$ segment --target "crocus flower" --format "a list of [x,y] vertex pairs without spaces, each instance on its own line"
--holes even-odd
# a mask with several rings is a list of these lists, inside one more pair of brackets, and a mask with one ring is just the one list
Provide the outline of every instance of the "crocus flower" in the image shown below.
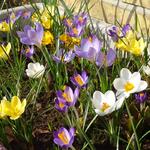
[[95,108],[95,111],[98,115],[103,116],[111,113],[116,110],[120,109],[124,101],[124,99],[123,98],[116,101],[116,99],[115,95],[113,91],[110,90],[108,91],[104,94],[99,91],[96,91],[94,92],[92,102]]
[[25,49],[24,49],[20,52],[25,55],[27,58],[31,58],[33,56],[34,52],[34,47],[32,46],[30,47],[29,47]]
[[32,16],[32,21],[35,22],[40,22],[45,29],[50,29],[53,23],[53,21],[50,15],[50,14],[53,15],[54,13],[54,8],[50,7],[52,8],[49,7],[45,7],[47,8],[43,10],[40,10],[40,15],[41,13],[40,17],[37,13],[34,13]]
[[69,131],[65,128],[63,127],[61,128],[57,131],[54,131],[53,135],[54,137],[54,143],[58,145],[63,148],[67,148],[71,147],[74,141],[75,131],[75,129],[74,128],[70,128]]
[[59,63],[61,62],[66,63],[67,63],[73,60],[75,56],[75,52],[74,54],[72,50],[68,51],[70,52],[65,52],[65,50],[61,49],[60,49],[57,54],[56,57],[54,54],[53,59],[53,60]]
[[113,49],[109,49],[109,52],[108,50],[106,55],[104,52],[100,51],[97,56],[96,59],[96,65],[100,67],[104,66],[103,65],[107,67],[111,66],[114,62],[116,58],[116,53]]
[[78,15],[75,15],[73,19],[73,24],[84,26],[86,25],[88,16],[87,15],[86,13],[82,13]]
[[76,72],[75,73],[72,77],[70,77],[71,82],[75,85],[80,88],[83,87],[85,87],[88,81],[88,77],[86,72],[84,71],[82,71],[81,75]]
[[119,40],[119,38],[121,38],[125,37],[128,31],[132,29],[131,28],[130,24],[127,24],[123,26],[121,30],[117,27],[115,26],[114,26],[110,29],[108,31],[108,35],[112,37],[113,41],[115,41],[115,42]]
[[63,35],[60,35],[59,39],[64,43],[66,47],[71,49],[74,48],[75,45],[79,45],[80,43],[80,39],[76,37],[72,37],[66,34],[61,34]]
[[0,22],[0,31],[6,32],[10,32],[10,30],[13,24],[11,23],[5,22],[7,21],[4,21]]
[[10,52],[11,47],[11,43],[8,43],[6,46],[2,45],[0,45],[0,59],[4,59],[7,60]]
[[148,85],[146,81],[141,80],[141,76],[139,72],[134,72],[133,74],[126,68],[122,68],[120,72],[120,78],[116,78],[113,83],[114,87],[117,91],[117,94],[115,94],[119,97],[123,97],[127,98],[131,95],[130,94],[142,91],[146,89]]
[[99,52],[101,48],[101,43],[95,35],[93,36],[91,36],[85,39],[82,39],[81,42],[81,46],[79,47],[76,46],[75,48],[75,52],[77,56],[85,58],[93,62],[96,60],[96,57]]
[[44,73],[45,71],[45,67],[43,65],[39,65],[41,64],[37,62],[35,63],[30,63],[28,64],[28,68],[26,69],[26,73],[28,77],[33,78],[37,78],[41,77]]
[[146,92],[140,92],[135,94],[135,98],[138,103],[142,103],[145,102],[145,101],[148,97]]
[[21,102],[18,96],[13,96],[11,100],[12,101],[8,101],[5,97],[1,102],[1,110],[3,110],[3,115],[8,116],[11,118],[9,119],[15,120],[19,118],[23,113],[25,111],[26,103],[26,99],[25,99]]
[[55,101],[55,107],[58,111],[62,112],[66,112],[68,108],[68,106],[66,102],[67,101],[58,97]]
[[81,36],[81,35],[83,32],[83,26],[82,26],[78,24],[78,25],[75,26],[69,29],[68,34],[69,36],[73,37],[77,37]]
[[21,43],[28,45],[36,45],[37,47],[41,47],[42,40],[43,36],[43,28],[41,24],[39,23],[35,23],[35,29],[32,27],[28,25],[27,24],[24,28],[24,31],[23,32],[19,31],[17,33],[20,39]]
[[149,61],[147,66],[143,65],[143,70],[146,75],[150,76],[150,61]]
[[73,93],[73,91],[69,86],[65,86],[64,91],[59,90],[58,92],[57,90],[57,98],[60,99],[64,99],[65,100],[67,105],[70,106],[74,106],[76,102],[79,95],[79,90],[77,87]]
[[42,41],[42,45],[45,45],[52,44],[54,40],[54,38],[51,32],[49,31],[44,31],[44,33]]

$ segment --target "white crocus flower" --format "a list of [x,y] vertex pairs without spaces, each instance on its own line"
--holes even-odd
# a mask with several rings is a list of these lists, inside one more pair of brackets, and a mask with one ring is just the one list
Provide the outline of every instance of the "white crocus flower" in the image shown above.
[[41,64],[37,62],[35,63],[30,63],[28,64],[28,68],[26,69],[26,73],[28,77],[33,78],[37,78],[41,77],[44,73],[45,69],[43,65],[39,65]]
[[139,72],[135,72],[132,74],[127,68],[123,68],[122,70],[121,68],[120,74],[120,78],[116,78],[113,83],[114,87],[117,91],[116,95],[117,95],[118,98],[123,98],[121,97],[127,98],[129,97],[131,93],[139,92],[144,90],[146,89],[148,85],[146,81],[141,80],[141,76]]
[[144,73],[148,75],[149,77],[150,75],[150,61],[149,61],[147,66],[144,65],[143,68]]
[[98,115],[103,116],[111,113],[116,110],[120,109],[124,101],[124,99],[123,98],[116,101],[116,99],[115,95],[113,91],[110,90],[108,91],[104,94],[99,91],[96,91],[94,92],[92,102],[95,108],[95,111]]

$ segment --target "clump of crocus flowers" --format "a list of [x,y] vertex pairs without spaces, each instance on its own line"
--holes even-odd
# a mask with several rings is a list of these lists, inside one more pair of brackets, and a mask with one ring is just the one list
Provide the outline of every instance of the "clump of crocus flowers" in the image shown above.
[[131,26],[128,24],[126,24],[126,26],[125,24],[121,30],[120,29],[116,27],[111,27],[113,28],[109,30],[108,34],[111,36],[115,43],[116,48],[117,48],[124,51],[129,52],[133,54],[139,56],[137,55],[142,55],[144,52],[145,46],[146,48],[146,43],[142,37],[141,38],[137,38],[136,33],[131,30]]

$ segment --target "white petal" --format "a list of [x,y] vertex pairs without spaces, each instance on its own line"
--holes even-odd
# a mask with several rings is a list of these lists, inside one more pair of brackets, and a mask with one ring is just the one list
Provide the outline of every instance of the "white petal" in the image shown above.
[[92,102],[95,108],[100,109],[100,104],[101,102],[104,98],[105,97],[104,94],[99,91],[95,91],[93,95],[93,97]]
[[129,70],[126,68],[122,68],[120,72],[120,77],[125,80],[129,80],[132,74],[131,74],[130,70]]
[[111,106],[113,106],[114,105],[116,100],[115,95],[113,91],[110,90],[106,92],[105,95],[105,99],[106,103],[107,103]]
[[116,96],[118,100],[124,98],[128,98],[130,95],[130,93],[119,91],[117,91],[116,94]]
[[114,110],[116,110],[120,109],[125,99],[124,98],[120,98],[122,99],[117,100],[114,106]]
[[116,90],[123,91],[124,90],[124,86],[125,82],[124,80],[120,78],[116,78],[113,82],[113,85]]
[[108,114],[105,112],[100,111],[99,109],[95,109],[95,111],[98,115],[103,116]]
[[138,88],[136,92],[138,92],[142,91],[146,89],[148,85],[146,81],[140,81],[139,87]]

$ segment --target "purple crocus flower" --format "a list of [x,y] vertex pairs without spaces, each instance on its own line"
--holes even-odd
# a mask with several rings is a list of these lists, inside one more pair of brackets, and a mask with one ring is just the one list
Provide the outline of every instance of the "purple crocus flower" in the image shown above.
[[72,27],[73,23],[72,19],[66,18],[63,20],[65,26],[69,28]]
[[69,131],[67,129],[63,127],[62,127],[57,131],[55,131],[53,132],[54,140],[53,140],[55,144],[59,145],[61,148],[67,148],[71,147],[74,141],[75,131],[75,129],[74,128],[70,128]]
[[59,90],[58,92],[57,90],[57,97],[58,99],[62,99],[65,100],[67,105],[70,106],[74,106],[76,102],[79,95],[79,90],[77,87],[73,93],[73,91],[69,86],[65,86],[65,87],[64,91]]
[[76,24],[76,26],[69,29],[68,34],[69,36],[74,37],[78,37],[82,35],[84,27],[83,29],[83,26],[78,24],[77,26]]
[[41,47],[41,44],[43,36],[43,28],[41,24],[37,22],[35,24],[35,29],[32,27],[28,25],[27,24],[24,28],[24,31],[23,32],[19,31],[17,33],[20,39],[21,43],[28,45],[36,45],[37,47]]
[[146,92],[141,92],[136,94],[135,93],[135,98],[138,103],[142,103],[145,102],[145,101],[148,97]]
[[118,27],[114,26],[110,29],[108,31],[108,35],[112,37],[113,41],[116,41],[114,42],[118,41],[119,38],[121,38],[125,37],[128,31],[131,30],[131,26],[128,24],[127,24],[123,26],[121,30],[121,32]]
[[66,102],[67,101],[58,97],[55,101],[55,107],[58,111],[62,112],[66,112],[68,108],[68,106]]
[[56,56],[53,56],[53,60],[58,63],[63,62],[63,63],[67,63],[73,60],[75,56],[75,52],[74,54],[72,50],[68,51],[70,52],[65,52],[65,50],[61,49],[60,49],[57,54]]
[[29,47],[25,49],[24,49],[20,52],[28,58],[31,58],[33,56],[34,52],[34,47],[32,46],[30,47]]
[[96,59],[96,65],[100,67],[104,66],[108,67],[112,65],[114,62],[116,58],[116,52],[112,49],[110,47],[109,52],[108,50],[106,55],[104,52],[100,51],[97,56]]
[[79,47],[75,46],[75,52],[77,56],[85,58],[93,62],[95,61],[96,57],[99,52],[101,48],[101,43],[95,35],[93,35],[85,39],[82,39],[81,44],[81,46]]
[[78,24],[84,26],[86,25],[87,21],[87,14],[83,12],[84,13],[78,14],[80,15],[75,15],[73,20],[73,24],[77,24],[76,25]]
[[71,82],[75,85],[80,88],[83,87],[85,87],[88,81],[88,77],[86,72],[84,71],[82,71],[81,75],[77,73],[76,73],[71,77],[70,78]]
[[111,30],[110,28],[108,31],[108,35],[112,37],[111,38],[114,40],[112,41],[116,41],[114,42],[118,41],[118,36],[117,31],[118,33],[118,28],[115,26],[113,26]]

